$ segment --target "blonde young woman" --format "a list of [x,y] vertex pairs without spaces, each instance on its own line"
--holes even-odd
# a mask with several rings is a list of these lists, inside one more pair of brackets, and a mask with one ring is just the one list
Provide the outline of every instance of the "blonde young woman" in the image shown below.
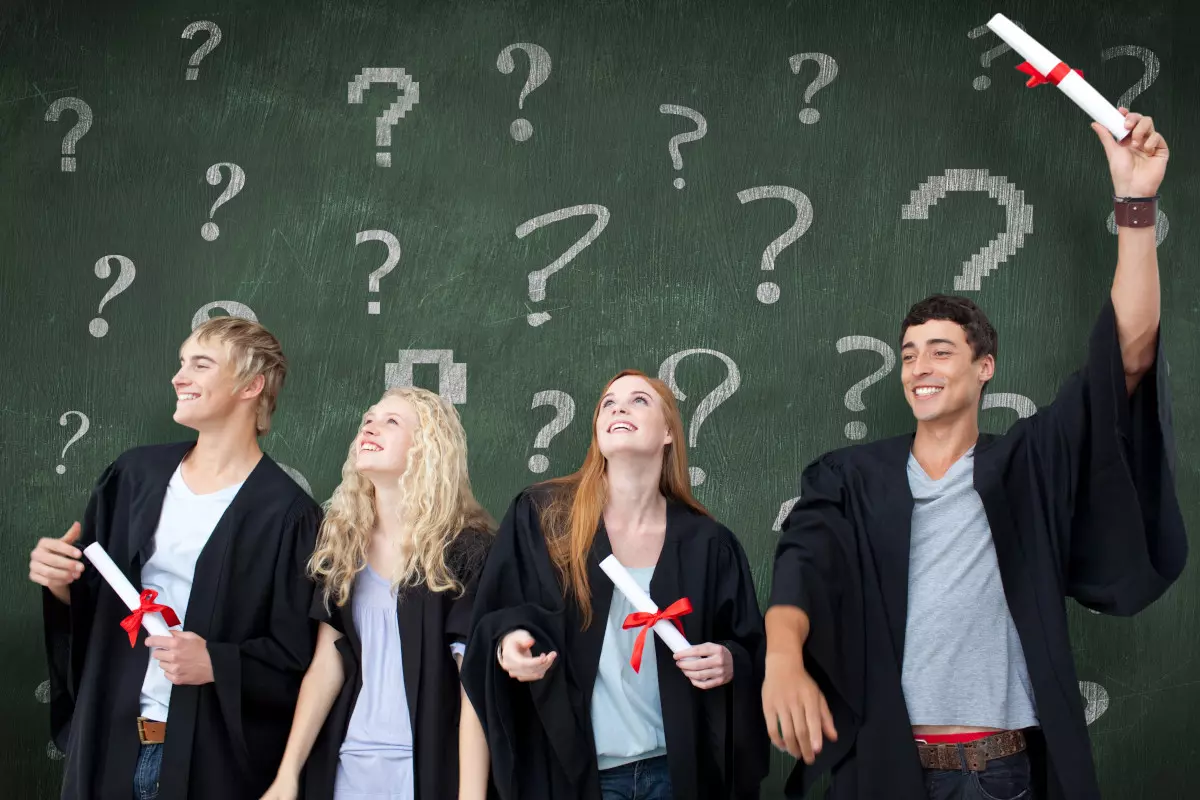
[[[479,582],[472,636],[463,669],[463,683],[487,729],[495,786],[504,800],[566,798],[589,800],[680,800],[756,798],[768,767],[770,745],[760,720],[764,628],[746,558],[735,536],[691,497],[682,422],[670,390],[662,382],[628,370],[607,384],[594,412],[592,442],[580,471],[524,490],[510,507]],[[611,553],[662,609],[674,613],[691,647],[674,655],[653,632],[644,634],[632,606],[598,566]]]
[[463,700],[457,672],[469,631],[473,586],[491,540],[492,520],[472,495],[467,468],[465,435],[454,408],[429,390],[391,389],[365,414],[342,470],[342,481],[330,500],[309,569],[320,584],[312,613],[320,622],[316,652],[303,682],[287,746],[277,777],[263,800],[289,800],[298,796],[303,769],[305,798],[348,800],[483,800],[488,790],[488,757],[482,731],[469,702]]

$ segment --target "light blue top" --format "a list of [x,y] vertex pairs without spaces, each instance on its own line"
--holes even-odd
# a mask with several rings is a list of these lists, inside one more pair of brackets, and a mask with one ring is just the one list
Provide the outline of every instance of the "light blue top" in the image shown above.
[[[603,770],[667,753],[659,690],[654,632],[647,633],[639,672],[635,673],[630,664],[634,643],[640,629],[622,630],[622,624],[627,616],[636,610],[620,591],[614,590],[605,629],[597,677],[591,700],[591,715],[599,769]],[[637,584],[648,593],[654,567],[626,568]]]
[[908,479],[914,502],[911,528],[908,607],[901,685],[912,725],[951,725],[1017,729],[1038,725],[1035,703],[1022,646],[1007,604],[988,519],[973,482],[973,447],[938,480],[931,479],[911,454],[908,463]]

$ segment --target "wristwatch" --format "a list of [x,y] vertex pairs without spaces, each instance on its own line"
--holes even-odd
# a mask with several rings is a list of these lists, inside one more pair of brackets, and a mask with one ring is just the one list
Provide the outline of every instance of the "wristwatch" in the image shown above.
[[1139,228],[1154,227],[1156,222],[1157,201],[1161,195],[1149,197],[1121,197],[1113,195],[1115,224],[1120,227]]

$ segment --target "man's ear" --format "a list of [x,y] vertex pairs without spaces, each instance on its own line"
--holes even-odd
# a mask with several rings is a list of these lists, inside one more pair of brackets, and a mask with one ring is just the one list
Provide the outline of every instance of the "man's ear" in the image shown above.
[[994,355],[990,354],[980,359],[980,372],[979,376],[982,383],[989,381],[994,377],[995,371],[995,360]]
[[252,399],[258,397],[262,392],[265,387],[265,375],[258,374],[238,393],[242,399]]

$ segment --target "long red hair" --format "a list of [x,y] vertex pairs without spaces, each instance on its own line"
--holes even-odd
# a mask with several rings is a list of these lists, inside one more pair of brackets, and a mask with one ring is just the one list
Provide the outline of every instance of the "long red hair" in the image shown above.
[[664,448],[659,490],[668,500],[681,503],[706,516],[712,515],[691,495],[684,428],[673,393],[664,382],[637,370],[622,370],[607,383],[593,412],[591,441],[582,466],[574,473],[547,481],[546,485],[553,487],[548,504],[540,510],[540,520],[550,554],[564,587],[564,595],[572,596],[580,611],[584,629],[592,623],[592,610],[588,572],[588,559],[607,498],[606,472],[607,462],[600,449],[596,432],[596,424],[603,399],[614,382],[625,376],[637,376],[647,381],[661,399],[664,418],[672,439]]

